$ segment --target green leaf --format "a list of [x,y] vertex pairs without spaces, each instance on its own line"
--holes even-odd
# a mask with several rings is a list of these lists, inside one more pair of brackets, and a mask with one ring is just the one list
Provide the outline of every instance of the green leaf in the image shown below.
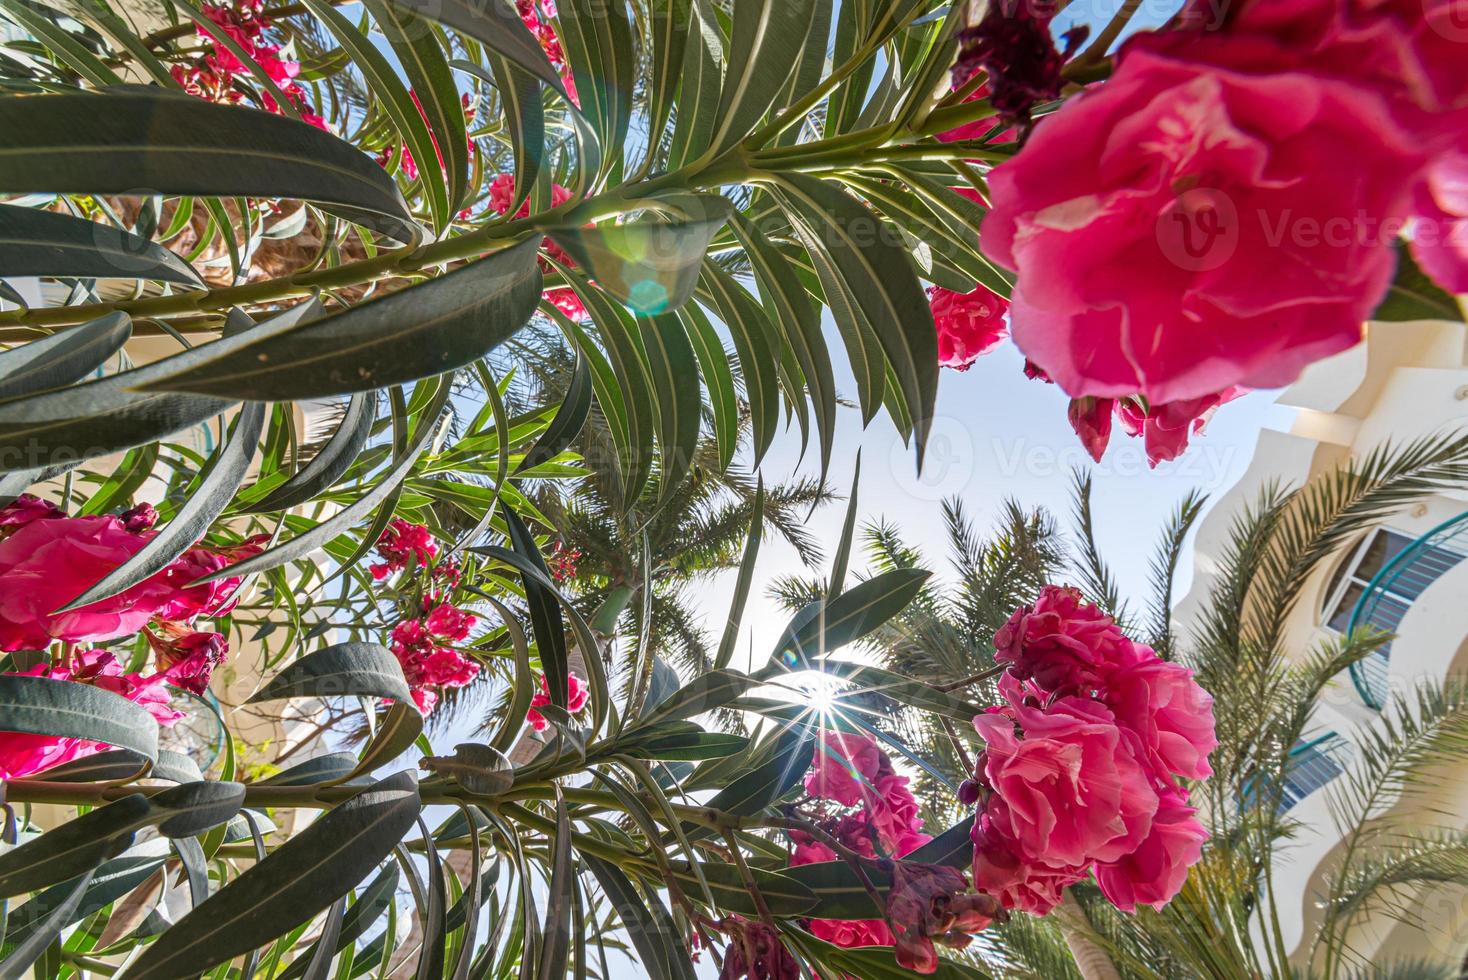
[[552,421],[515,469],[517,473],[532,469],[553,459],[568,448],[581,431],[589,415],[593,396],[593,387],[590,369],[585,356],[578,356],[572,379]]
[[735,212],[732,227],[751,264],[772,323],[783,337],[785,346],[795,355],[815,409],[820,445],[820,479],[824,479],[834,442],[837,396],[832,363],[821,330],[820,313],[791,263],[782,252],[741,213]]
[[294,926],[315,916],[365,878],[396,846],[418,818],[421,806],[414,774],[406,771],[382,780],[328,812],[229,883],[166,931],[132,966],[129,980],[162,980],[195,975],[271,941]]
[[546,125],[540,85],[533,77],[507,58],[492,53],[487,56],[493,74],[470,62],[457,60],[450,63],[453,67],[492,83],[498,89],[501,109],[507,122],[514,163],[515,193],[507,212],[515,215],[529,197],[538,180],[545,151]]
[[889,226],[852,197],[820,179],[797,174],[783,175],[779,194],[809,251],[829,254],[831,267],[821,279],[829,295],[833,285],[827,278],[833,272],[867,318],[898,381],[901,399],[912,422],[920,465],[934,412],[938,379],[936,330],[927,298],[913,270],[911,259]]
[[752,508],[752,517],[725,628],[714,662],[715,669],[724,669],[732,659],[751,585],[756,561],[763,533],[765,494],[762,475],[758,481]]
[[757,683],[754,679],[736,670],[717,669],[700,675],[671,695],[646,717],[638,727],[639,730],[666,722],[684,719],[723,707]]
[[773,337],[773,328],[759,303],[717,263],[705,261],[700,285],[703,292],[730,331],[744,376],[745,388],[752,422],[754,463],[756,467],[773,441],[779,419],[779,396],[777,368],[777,345]]
[[[340,931],[331,945],[333,952],[339,954],[363,935],[392,904],[400,875],[397,864],[391,862],[357,894],[357,899],[347,910],[341,921]],[[310,962],[304,953],[280,974],[278,980],[292,980],[303,975]],[[310,948],[314,950],[321,948],[320,938]]]
[[241,810],[245,797],[245,786],[234,782],[201,780],[175,786],[149,797],[149,802],[153,812],[150,819],[158,824],[158,831],[166,836],[176,838],[192,837],[229,821]]
[[657,760],[676,760],[695,761],[732,756],[746,749],[750,741],[743,736],[713,732],[685,732],[658,736],[638,743],[629,750],[634,754]]
[[[360,522],[381,503],[392,495],[406,477],[439,428],[439,416],[451,393],[451,385],[440,385],[434,403],[422,413],[412,440],[406,447],[401,459],[387,472],[375,478],[369,490],[356,500],[311,529],[246,560],[226,567],[200,581],[207,581],[224,577],[242,576],[270,569],[305,556],[329,543],[339,535]],[[376,543],[369,535],[370,546]]]
[[[533,575],[522,573],[521,578],[527,606],[530,612],[533,631],[552,705],[565,710],[568,705],[569,677],[565,631],[558,600],[554,594],[545,589]],[[502,503],[502,511],[507,528],[510,544],[516,554],[548,579],[549,574],[532,536],[517,513],[506,503]]]
[[804,731],[795,730],[781,734],[774,755],[765,762],[735,779],[708,801],[707,807],[738,815],[754,814],[781,798],[798,784],[810,767],[817,742]]
[[[116,749],[96,753],[37,773],[35,779],[50,782],[127,782],[144,774],[149,761],[143,756],[128,749]],[[157,776],[156,764],[151,775]]]
[[311,500],[332,486],[343,476],[365,447],[372,431],[377,401],[376,393],[357,393],[352,396],[339,425],[329,440],[306,465],[260,500],[242,509],[244,513],[257,513],[288,509]]
[[73,93],[0,97],[0,130],[11,135],[0,155],[0,186],[9,192],[136,194],[142,189],[161,194],[218,197],[295,198],[357,210],[379,230],[405,241],[416,237],[410,212],[389,175],[371,158],[347,142],[303,122],[256,110],[216,104],[177,93],[131,89],[103,94]]
[[725,60],[724,37],[710,0],[693,0],[683,59],[677,103],[678,113],[669,155],[669,169],[677,169],[691,163],[708,149],[717,117],[722,77],[721,67]]
[[154,811],[146,796],[135,793],[84,814],[0,855],[0,897],[10,897],[42,889],[93,870],[104,861],[119,855],[131,845],[135,832],[149,823]]
[[49,927],[62,929],[99,911],[131,892],[164,865],[165,858],[161,856],[129,856],[125,855],[103,863],[96,868],[80,900],[68,914],[57,917],[57,913],[73,894],[76,882],[68,881],[43,891],[9,914],[5,939],[5,944],[16,944]]
[[859,640],[886,622],[909,604],[921,590],[932,572],[916,568],[891,570],[862,582],[828,602],[813,602],[794,617],[777,644],[774,659],[789,667],[805,667],[827,653]]
[[159,573],[202,538],[227,506],[248,470],[256,452],[268,407],[265,403],[253,402],[242,408],[228,439],[213,459],[211,467],[171,520],[137,552],[63,607],[61,611],[69,611],[118,595]]
[[187,262],[165,248],[138,235],[105,224],[39,209],[0,204],[0,269],[13,276],[48,276],[147,279],[203,288],[203,282]]
[[[0,403],[0,450],[27,454],[22,458],[45,465],[56,456],[71,463],[147,443],[200,423],[220,413],[236,402],[231,398],[213,398],[167,393],[139,393],[133,388],[168,372],[170,358],[137,369],[78,384]],[[314,302],[302,303],[252,328],[247,332],[214,343],[238,343],[250,333],[287,330],[319,308]]]
[[588,271],[596,284],[639,314],[654,315],[679,308],[692,296],[709,243],[727,221],[733,207],[728,200],[717,195],[686,195],[675,200],[650,202],[655,206],[664,205],[682,212],[672,220],[645,218],[622,224],[606,223],[597,227],[547,228],[548,235]]
[[473,743],[461,743],[456,746],[452,756],[426,756],[419,762],[421,767],[449,777],[469,792],[478,795],[496,795],[509,790],[514,781],[513,768],[503,753],[489,745]]
[[684,59],[688,49],[688,36],[692,13],[692,0],[649,0],[645,14],[652,40],[647,86],[647,139],[650,160],[655,149],[662,146],[663,138],[679,87]]
[[697,357],[677,314],[664,314],[656,317],[636,319],[642,348],[645,354],[655,393],[661,453],[659,479],[660,500],[669,500],[691,470],[701,430],[702,401],[698,378]]
[[330,646],[307,655],[289,665],[249,699],[248,704],[284,698],[362,696],[388,698],[398,701],[410,699],[411,693],[398,660],[388,648],[374,643],[350,642]]
[[827,587],[827,600],[831,601],[839,596],[844,586],[855,529],[861,468],[861,457],[859,449],[856,458],[846,514],[841,535],[833,561],[831,574]]
[[75,914],[92,880],[92,872],[87,872],[80,876],[74,885],[68,884],[69,892],[64,900],[20,942],[0,964],[0,976],[8,980],[18,980],[58,937],[67,924],[74,920]]
[[637,81],[637,59],[633,47],[631,27],[623,0],[562,0],[557,5],[560,31],[567,62],[575,79],[580,105],[605,152],[604,169],[619,159],[631,121],[633,92]]
[[539,43],[522,22],[509,0],[390,0],[394,5],[457,30],[503,55],[555,90],[571,104],[560,76],[550,63]]
[[499,615],[511,643],[514,659],[514,672],[507,703],[503,707],[498,728],[489,745],[501,753],[510,751],[523,727],[525,718],[537,687],[535,676],[530,666],[528,643],[516,616],[497,599],[485,595],[486,599]]
[[728,148],[748,135],[771,107],[796,70],[812,25],[817,0],[746,0],[733,7],[733,25],[727,71],[716,116],[718,124],[711,140],[711,150],[716,153]]
[[575,871],[573,867],[572,830],[569,811],[558,790],[556,801],[556,828],[551,847],[551,858],[548,873],[548,891],[540,961],[535,977],[548,979],[565,977],[572,928],[570,891],[574,886]]
[[120,84],[124,81],[92,53],[75,35],[59,26],[52,17],[17,0],[0,0],[0,6],[5,12],[5,16],[41,42],[64,63],[95,87],[103,87]]
[[686,946],[678,939],[678,931],[667,909],[655,894],[642,895],[617,865],[590,854],[582,853],[579,859],[593,874],[615,909],[638,955],[638,962],[652,980],[695,980],[696,975]]
[[683,322],[698,359],[701,373],[707,390],[713,418],[713,429],[719,456],[720,471],[727,471],[738,448],[742,408],[738,398],[733,375],[730,366],[732,359],[728,355],[719,336],[700,306],[690,303],[678,310],[677,314]]
[[1397,322],[1421,320],[1444,320],[1463,322],[1465,317],[1456,297],[1440,287],[1419,267],[1408,247],[1397,242],[1398,267],[1395,278],[1385,297],[1369,319],[1378,321]]
[[144,708],[119,695],[95,686],[32,676],[0,675],[0,711],[5,731],[63,738],[81,738],[129,750],[151,761],[157,758],[158,724]]
[[[468,188],[469,142],[464,111],[456,81],[433,27],[404,7],[381,0],[366,0],[366,5],[379,29],[388,40],[407,80],[410,92],[416,97],[415,108],[426,121],[432,137],[433,173],[442,168],[448,187],[448,207],[445,226],[463,204]],[[420,180],[424,179],[423,162],[419,161]]]
[[[755,867],[750,869],[751,875],[766,906],[772,914],[779,916],[798,916],[816,905],[816,896],[808,887],[783,872],[769,871]],[[738,868],[731,864],[702,862],[698,868],[720,908],[727,911],[749,916],[761,914]],[[687,861],[672,861],[672,871],[682,884],[698,887],[699,879]]]
[[99,368],[126,343],[131,334],[131,322],[127,314],[118,312],[19,346],[0,352],[0,399],[8,399],[69,384]]
[[858,699],[865,694],[878,693],[911,707],[941,715],[953,720],[966,724],[983,711],[981,706],[969,703],[962,698],[898,674],[868,665],[825,658],[810,664],[817,670],[844,679],[851,689],[837,696],[842,699]]
[[536,260],[537,242],[527,240],[428,281],[285,331],[274,331],[252,340],[255,331],[215,341],[156,363],[142,390],[184,392],[261,400],[300,400],[369,390],[428,377],[459,368],[485,355],[520,329],[532,316],[540,298],[542,278]]
[[352,753],[336,752],[315,758],[291,767],[260,781],[261,785],[284,786],[297,786],[339,781],[338,777],[346,777],[356,769],[357,759]]

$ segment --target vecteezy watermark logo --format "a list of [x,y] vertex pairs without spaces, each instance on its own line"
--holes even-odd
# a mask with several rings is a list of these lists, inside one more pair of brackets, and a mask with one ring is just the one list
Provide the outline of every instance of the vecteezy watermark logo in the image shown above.
[[972,434],[966,425],[952,417],[939,416],[935,418],[929,433],[922,471],[915,474],[913,449],[894,434],[889,455],[891,471],[901,488],[919,500],[934,502],[962,492],[969,486],[975,471],[975,452]]
[[[1450,41],[1460,43],[1468,43],[1468,0],[1421,0],[1426,20],[1430,28],[1440,36]],[[1463,56],[1468,57],[1468,51]]]
[[1192,272],[1210,271],[1218,268],[1231,259],[1239,244],[1240,228],[1237,209],[1230,197],[1215,188],[1196,187],[1179,194],[1158,216],[1155,227],[1156,239],[1163,254],[1179,268]]

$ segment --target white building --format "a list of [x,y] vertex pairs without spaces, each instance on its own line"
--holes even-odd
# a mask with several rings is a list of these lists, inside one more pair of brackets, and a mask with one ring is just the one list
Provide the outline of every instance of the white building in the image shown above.
[[[1365,623],[1395,634],[1391,643],[1331,684],[1305,738],[1298,746],[1285,800],[1301,830],[1277,853],[1275,879],[1286,946],[1301,958],[1319,907],[1325,865],[1340,842],[1324,788],[1350,761],[1356,736],[1375,721],[1393,692],[1408,692],[1422,681],[1468,670],[1468,492],[1441,493],[1393,516],[1323,564],[1307,586],[1289,624],[1287,650],[1301,656],[1325,636]],[[1468,427],[1468,327],[1462,322],[1371,323],[1365,343],[1312,367],[1277,399],[1296,413],[1288,432],[1265,428],[1246,476],[1217,501],[1197,532],[1194,586],[1175,611],[1184,630],[1196,617],[1226,548],[1231,521],[1273,481],[1298,485],[1389,442],[1398,445],[1418,437]],[[1414,926],[1384,916],[1368,922],[1350,938],[1355,951],[1374,962],[1411,956],[1458,966],[1468,952],[1468,896],[1458,891],[1416,895],[1421,922]],[[1468,828],[1468,772],[1443,773],[1428,798],[1415,797],[1410,804],[1422,829],[1447,825]]]

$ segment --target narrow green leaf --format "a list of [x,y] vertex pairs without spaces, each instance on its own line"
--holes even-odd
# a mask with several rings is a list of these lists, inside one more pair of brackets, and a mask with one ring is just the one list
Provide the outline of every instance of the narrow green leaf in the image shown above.
[[580,861],[590,869],[615,909],[638,955],[639,963],[652,980],[695,980],[696,975],[686,947],[677,937],[678,931],[667,909],[656,895],[651,894],[644,898],[618,866],[593,855],[582,853]]
[[145,709],[118,694],[94,686],[32,676],[0,675],[0,711],[5,731],[62,738],[80,738],[129,750],[151,761],[157,758],[158,724]]
[[171,391],[262,400],[298,400],[364,391],[410,381],[456,369],[485,355],[520,329],[531,317],[540,299],[542,277],[536,262],[537,242],[527,240],[439,277],[287,331],[275,331],[250,342],[252,332],[206,344],[149,366],[156,371],[141,387],[148,391]]
[[260,781],[262,785],[288,786],[309,785],[334,781],[349,774],[356,768],[357,758],[350,753],[336,752],[309,760],[291,767]]
[[739,444],[741,406],[738,398],[733,374],[730,367],[731,361],[719,337],[702,308],[691,302],[676,311],[686,328],[699,362],[700,372],[707,390],[713,418],[713,427],[721,471],[727,471]]
[[343,476],[365,447],[370,436],[375,418],[377,395],[371,392],[359,392],[351,397],[340,423],[329,440],[306,465],[260,500],[242,509],[244,513],[259,513],[287,509],[309,501],[332,486]]
[[295,198],[356,209],[375,217],[378,229],[406,241],[413,237],[411,215],[390,177],[371,158],[345,141],[305,123],[256,110],[216,104],[177,93],[131,89],[104,94],[74,93],[0,97],[0,130],[11,136],[0,152],[0,186],[9,192],[135,194],[144,188],[160,194],[217,197]]
[[492,54],[487,57],[493,74],[488,74],[477,65],[462,61],[451,62],[453,66],[494,84],[499,92],[500,104],[508,126],[514,163],[515,191],[508,213],[516,214],[529,197],[537,183],[546,149],[546,125],[540,85],[533,77],[508,58]]
[[92,880],[92,872],[81,875],[63,902],[44,920],[35,927],[26,938],[17,944],[0,964],[0,977],[4,980],[19,980],[31,966],[59,936],[61,932],[72,919]]
[[141,236],[101,223],[34,208],[0,204],[0,268],[9,276],[79,277],[145,279],[203,288],[203,282],[189,264],[169,250]]
[[730,331],[743,373],[753,430],[753,455],[756,468],[773,441],[779,417],[779,384],[776,367],[778,347],[772,336],[773,329],[761,305],[717,263],[705,261],[700,286]]
[[854,535],[857,513],[861,465],[861,457],[859,449],[856,458],[846,514],[841,535],[833,561],[831,573],[827,588],[827,601],[835,600],[840,594],[844,586]]
[[517,473],[532,469],[555,458],[568,448],[581,431],[589,415],[594,392],[590,368],[584,355],[579,355],[572,379],[551,423],[524,457],[516,469]]
[[161,980],[192,976],[271,941],[290,928],[313,917],[365,878],[396,846],[418,817],[421,804],[412,772],[403,772],[382,780],[327,813],[228,884],[165,932],[132,966],[130,980]]
[[764,518],[765,493],[761,476],[758,481],[749,529],[726,624],[714,662],[717,671],[728,666],[732,659],[753,578],[754,568],[762,538]]
[[542,980],[565,977],[572,928],[570,891],[574,886],[574,877],[571,820],[565,801],[557,790],[556,801],[556,830],[551,846],[551,858],[548,875],[548,892],[540,962],[535,975]]
[[693,0],[691,8],[677,101],[678,113],[669,155],[669,169],[681,168],[699,157],[708,149],[716,121],[722,80],[722,66],[725,61],[725,42],[711,0]]
[[118,312],[13,348],[0,353],[0,399],[9,399],[72,383],[100,367],[123,346],[131,335],[131,322],[127,314]]
[[1385,297],[1369,319],[1378,321],[1397,322],[1420,320],[1447,320],[1460,323],[1466,318],[1457,298],[1439,286],[1420,269],[1409,248],[1397,243],[1398,266],[1395,278]]
[[154,811],[145,795],[136,793],[90,811],[0,855],[0,897],[11,897],[42,889],[91,871],[104,861],[119,855],[131,845],[135,832],[147,824]]
[[707,804],[709,808],[740,815],[754,814],[781,798],[798,784],[810,767],[817,742],[805,732],[796,730],[784,733],[772,758],[734,780],[712,797]]
[[171,520],[136,553],[59,610],[70,611],[120,594],[160,572],[202,538],[227,506],[248,470],[256,452],[268,406],[259,402],[251,402],[242,409],[228,439],[213,459],[211,467]]
[[124,80],[93,54],[87,46],[41,11],[18,0],[0,0],[0,6],[5,16],[42,43],[61,61],[96,88],[122,84]]
[[718,124],[711,141],[711,152],[719,152],[742,140],[765,115],[797,69],[812,22],[817,0],[746,0],[733,7],[733,25],[727,71],[716,116]]
[[922,460],[927,434],[933,418],[938,378],[937,340],[931,310],[913,269],[910,257],[895,239],[889,226],[848,194],[819,179],[793,173],[782,178],[780,194],[788,204],[787,213],[800,230],[809,250],[821,249],[830,256],[834,269],[869,321],[900,384],[901,397],[913,422],[919,465]]
[[632,117],[632,99],[637,80],[638,63],[632,40],[632,32],[624,0],[562,0],[557,5],[562,44],[575,81],[580,105],[604,152],[600,169],[604,170],[620,159]]
[[650,0],[645,14],[651,39],[651,58],[647,86],[647,138],[651,160],[661,144],[680,84],[681,71],[688,48],[688,36],[692,13],[692,0]]
[[702,401],[698,378],[697,358],[680,319],[673,313],[637,320],[642,348],[645,353],[655,393],[661,451],[659,474],[659,497],[666,502],[678,490],[691,470],[701,430]]
[[404,700],[412,697],[398,660],[388,648],[377,644],[362,642],[347,642],[326,647],[295,661],[274,677],[246,702],[251,704],[283,698],[363,696]]
[[917,596],[932,573],[924,569],[894,569],[862,582],[827,603],[812,603],[792,620],[776,645],[775,660],[788,666],[804,668],[826,654],[858,640],[880,626],[903,609]]
[[395,5],[454,29],[500,53],[543,82],[549,85],[571,104],[560,76],[550,63],[539,43],[523,23],[509,0],[390,0]]

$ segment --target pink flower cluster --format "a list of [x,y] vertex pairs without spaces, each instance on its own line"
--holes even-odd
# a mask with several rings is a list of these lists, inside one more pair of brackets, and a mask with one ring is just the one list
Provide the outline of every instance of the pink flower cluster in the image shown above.
[[978,803],[973,871],[976,886],[999,899],[1003,907],[1044,915],[1060,901],[1063,889],[1093,873],[1104,894],[1119,908],[1132,912],[1139,903],[1161,908],[1179,891],[1208,836],[1178,779],[1202,780],[1212,773],[1206,758],[1216,745],[1210,696],[1197,685],[1187,667],[1161,660],[1152,649],[1127,638],[1109,618],[1071,589],[1047,585],[1035,603],[1020,608],[995,636],[996,661],[1008,667],[998,686],[1006,703],[974,719],[986,746],[974,778],[962,788],[965,798]]
[[[377,162],[384,167],[389,167],[395,155],[399,158],[400,168],[409,181],[418,179],[418,166],[407,144],[394,144],[382,149],[377,156]],[[475,115],[468,92],[461,95],[461,104],[467,124]],[[430,132],[430,137],[436,157],[441,169],[445,166],[442,151],[438,144],[436,135]],[[427,124],[427,116],[416,92],[410,90],[409,94],[420,116]],[[467,147],[471,155],[478,150],[472,135],[467,138]],[[464,208],[457,213],[456,218],[461,221],[469,216],[472,208]]]
[[[1139,399],[1156,434],[1154,458],[1164,458],[1193,419],[1238,389],[1291,383],[1307,364],[1353,346],[1394,278],[1395,245],[1405,232],[1421,265],[1447,289],[1468,290],[1468,58],[1462,56],[1461,0],[1244,0],[1230,5],[1220,29],[1203,30],[1211,3],[1191,0],[1178,29],[1140,35],[1125,44],[1111,77],[1038,122],[1022,152],[989,175],[994,206],[982,226],[984,254],[1019,273],[1012,299],[1011,328],[1017,346],[1073,398]],[[1100,402],[1080,408],[1092,447],[1102,440],[1104,409]]]
[[[489,204],[491,209],[501,215],[507,215],[515,198],[515,178],[513,174],[501,173],[493,179],[489,188]],[[568,287],[546,290],[545,298],[570,319],[579,320],[586,317],[585,308],[573,290]],[[562,265],[575,266],[575,261],[559,246],[547,240],[541,246],[549,256]],[[552,184],[551,207],[558,207],[571,199],[571,192],[561,185]],[[522,218],[529,216],[529,200],[526,199],[513,217]],[[550,271],[550,266],[542,258],[541,263],[543,271]]]
[[[871,858],[878,857],[877,846],[888,856],[903,857],[932,839],[921,831],[923,823],[907,777],[897,774],[889,757],[872,738],[864,735],[824,732],[805,782],[806,792],[813,798],[855,809],[822,819],[823,829],[848,849]],[[842,947],[893,945],[895,938],[885,919],[867,920],[811,920],[810,931],[819,938]],[[791,866],[836,861],[838,855],[825,844],[798,831],[791,834],[796,843],[791,856]]]
[[[119,695],[143,707],[163,726],[170,727],[185,715],[170,707],[170,698],[164,682],[172,680],[160,672],[147,676],[125,672],[121,663],[111,654],[101,650],[88,649],[73,652],[68,663],[40,665],[18,674],[91,685]],[[97,753],[106,747],[101,743],[75,738],[63,738],[21,733],[4,733],[0,738],[0,780],[22,778]]]
[[423,714],[431,713],[438,701],[438,689],[444,687],[460,687],[475,679],[480,669],[477,663],[458,652],[452,645],[466,641],[478,617],[447,603],[442,603],[433,607],[425,617],[401,621],[391,631],[390,648],[401,665],[415,703]]
[[571,99],[579,105],[579,99],[574,80],[568,65],[559,39],[554,28],[546,19],[557,16],[557,8],[554,0],[515,0],[515,6],[524,24],[540,45],[551,65],[561,74],[563,83]]
[[0,650],[43,649],[55,640],[71,643],[97,643],[135,634],[151,621],[186,624],[200,617],[219,617],[233,608],[241,579],[230,577],[191,587],[193,581],[260,552],[262,539],[252,539],[232,548],[216,549],[196,545],[153,576],[115,596],[66,612],[55,613],[140,551],[156,534],[151,528],[157,514],[148,504],[122,514],[69,518],[52,505],[26,494],[0,509],[0,573],[7,585],[0,593]]
[[380,582],[392,574],[410,567],[426,568],[438,554],[438,544],[426,526],[409,522],[401,518],[393,518],[375,546],[375,550],[383,558],[382,562],[371,565],[369,569],[373,579]]
[[[213,26],[198,26],[197,35],[209,42],[208,51],[189,63],[173,65],[170,70],[175,80],[190,94],[209,101],[231,104],[243,102],[244,94],[234,86],[235,79],[249,75],[249,69],[217,37],[228,36],[248,54],[297,109],[303,121],[322,130],[331,131],[325,119],[312,111],[304,88],[296,81],[300,68],[299,63],[281,58],[281,45],[270,43],[264,38],[272,23],[261,14],[263,0],[235,0],[222,4],[203,4],[201,11]],[[270,93],[261,91],[262,104],[267,111],[281,113],[281,108]]]
[[[540,680],[540,688],[532,697],[531,706],[526,715],[527,721],[536,732],[544,732],[549,726],[549,721],[536,709],[553,704],[546,678],[543,674]],[[582,678],[573,672],[568,675],[568,689],[567,710],[569,714],[575,715],[584,709],[589,699],[589,690]]]
[[582,557],[582,552],[579,548],[565,546],[563,542],[557,541],[554,545],[551,554],[546,558],[549,571],[554,581],[558,583],[565,583],[576,578],[578,571],[578,563]]

